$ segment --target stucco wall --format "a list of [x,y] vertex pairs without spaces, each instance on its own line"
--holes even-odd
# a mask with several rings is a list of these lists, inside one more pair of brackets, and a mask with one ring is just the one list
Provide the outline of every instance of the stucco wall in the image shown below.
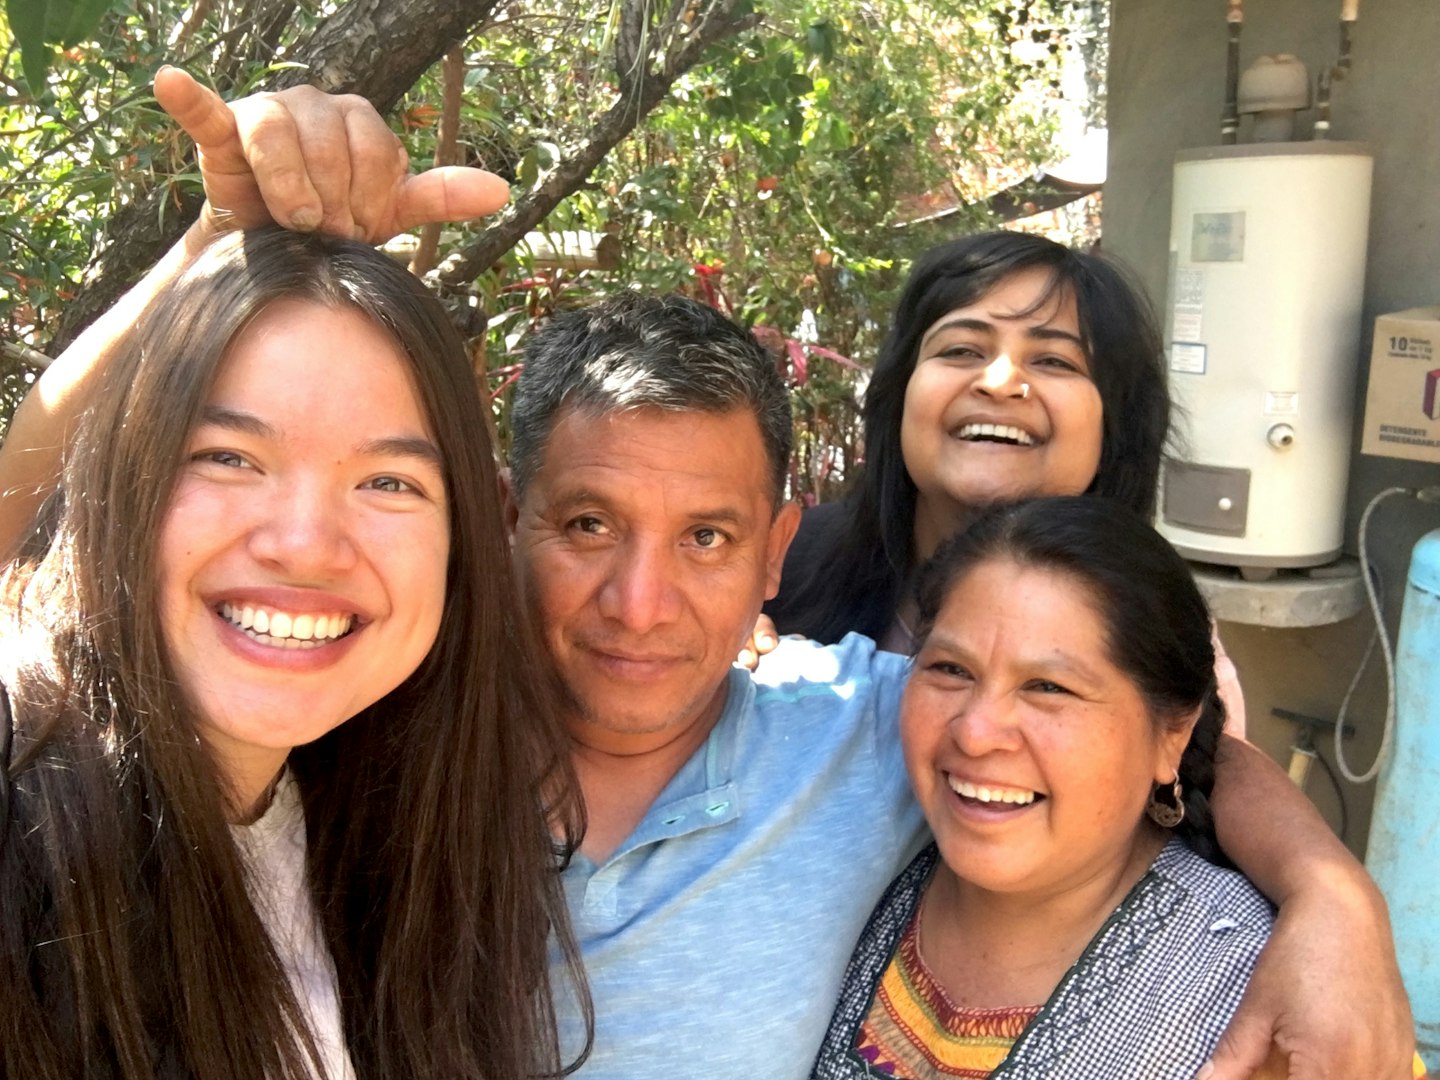
[[[1376,156],[1361,355],[1356,356],[1356,433],[1347,504],[1347,551],[1356,552],[1358,518],[1369,499],[1384,487],[1440,485],[1440,466],[1360,455],[1358,441],[1370,339],[1377,314],[1440,302],[1440,4],[1433,0],[1373,0],[1362,5],[1354,39],[1352,72],[1335,89],[1331,138],[1369,142]],[[1113,0],[1109,78],[1109,172],[1104,195],[1103,247],[1136,269],[1157,300],[1165,296],[1172,161],[1177,149],[1218,143],[1226,53],[1224,0]],[[1254,740],[1283,764],[1296,730],[1269,715],[1273,706],[1333,719],[1373,626],[1368,613],[1335,626],[1306,630],[1277,630],[1223,623],[1221,633],[1241,674]],[[1314,74],[1335,60],[1339,0],[1266,0],[1248,4],[1242,42],[1242,68],[1265,52],[1297,54]],[[1383,576],[1390,634],[1396,633],[1410,548],[1422,534],[1440,526],[1440,507],[1392,498],[1374,515],[1370,555]],[[1385,699],[1378,651],[1348,714],[1360,731],[1346,748],[1351,767],[1366,768],[1378,745]],[[1375,785],[1343,785],[1350,820],[1346,841],[1363,855]],[[1317,766],[1306,790],[1334,824],[1340,817],[1336,796]]]

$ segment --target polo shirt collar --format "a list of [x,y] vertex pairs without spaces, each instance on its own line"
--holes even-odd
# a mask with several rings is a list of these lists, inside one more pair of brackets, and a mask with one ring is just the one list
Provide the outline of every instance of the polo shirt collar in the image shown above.
[[727,681],[726,702],[721,714],[705,741],[669,782],[631,835],[615,849],[606,862],[612,862],[643,846],[726,824],[740,816],[740,791],[734,777],[736,749],[751,718],[755,689],[749,671],[737,665],[730,670]]

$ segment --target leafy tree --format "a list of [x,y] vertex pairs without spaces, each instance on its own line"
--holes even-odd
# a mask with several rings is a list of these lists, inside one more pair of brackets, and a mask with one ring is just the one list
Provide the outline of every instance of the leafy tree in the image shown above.
[[[688,290],[759,326],[793,381],[802,424],[796,490],[816,491],[854,460],[852,362],[870,356],[902,263],[936,238],[934,228],[899,226],[925,209],[917,198],[928,191],[978,206],[947,221],[950,231],[985,220],[980,180],[1002,166],[1025,172],[1040,158],[1048,129],[1041,96],[1069,26],[1093,0],[669,0],[582,0],[570,5],[484,0],[8,0],[9,22],[0,21],[0,95],[7,99],[0,148],[0,328],[7,343],[0,394],[12,404],[34,372],[15,345],[58,352],[180,233],[202,198],[190,149],[152,102],[149,80],[163,61],[205,74],[226,97],[301,82],[362,94],[389,116],[417,164],[446,159],[483,164],[513,181],[512,205],[491,221],[458,225],[424,238],[418,264],[476,335],[477,363],[490,368],[497,391],[513,376],[512,353],[547,310],[627,286]],[[536,229],[618,241],[620,266],[609,272],[546,265],[520,241]],[[1015,44],[1039,42],[1039,57],[1018,58]]]

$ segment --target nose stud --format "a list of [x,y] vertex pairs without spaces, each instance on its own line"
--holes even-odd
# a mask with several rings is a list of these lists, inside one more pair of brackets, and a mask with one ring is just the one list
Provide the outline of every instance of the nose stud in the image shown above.
[[1020,395],[1022,399],[1028,399],[1030,392],[1030,385],[1022,381],[1020,389]]

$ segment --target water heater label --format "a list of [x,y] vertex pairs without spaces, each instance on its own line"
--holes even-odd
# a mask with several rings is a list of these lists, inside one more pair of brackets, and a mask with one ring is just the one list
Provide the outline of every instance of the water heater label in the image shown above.
[[1265,404],[1264,413],[1268,416],[1298,416],[1298,392],[1292,391],[1267,391],[1265,395]]
[[1245,224],[1245,212],[1241,211],[1196,213],[1192,215],[1191,262],[1238,262],[1244,260]]
[[1202,336],[1203,322],[1201,312],[1184,310],[1180,305],[1176,305],[1172,318],[1173,324],[1173,338],[1189,342],[1199,340]]
[[1205,271],[1192,267],[1178,268],[1174,276],[1174,290],[1173,303],[1178,310],[1199,311],[1203,309],[1204,299]]
[[1169,337],[1172,341],[1185,342],[1197,342],[1202,340],[1205,275],[1203,270],[1191,267],[1177,268],[1172,264],[1174,255],[1172,251],[1171,300],[1171,324]]
[[1183,342],[1171,342],[1170,353],[1170,369],[1175,372],[1202,375],[1206,373],[1206,345]]

